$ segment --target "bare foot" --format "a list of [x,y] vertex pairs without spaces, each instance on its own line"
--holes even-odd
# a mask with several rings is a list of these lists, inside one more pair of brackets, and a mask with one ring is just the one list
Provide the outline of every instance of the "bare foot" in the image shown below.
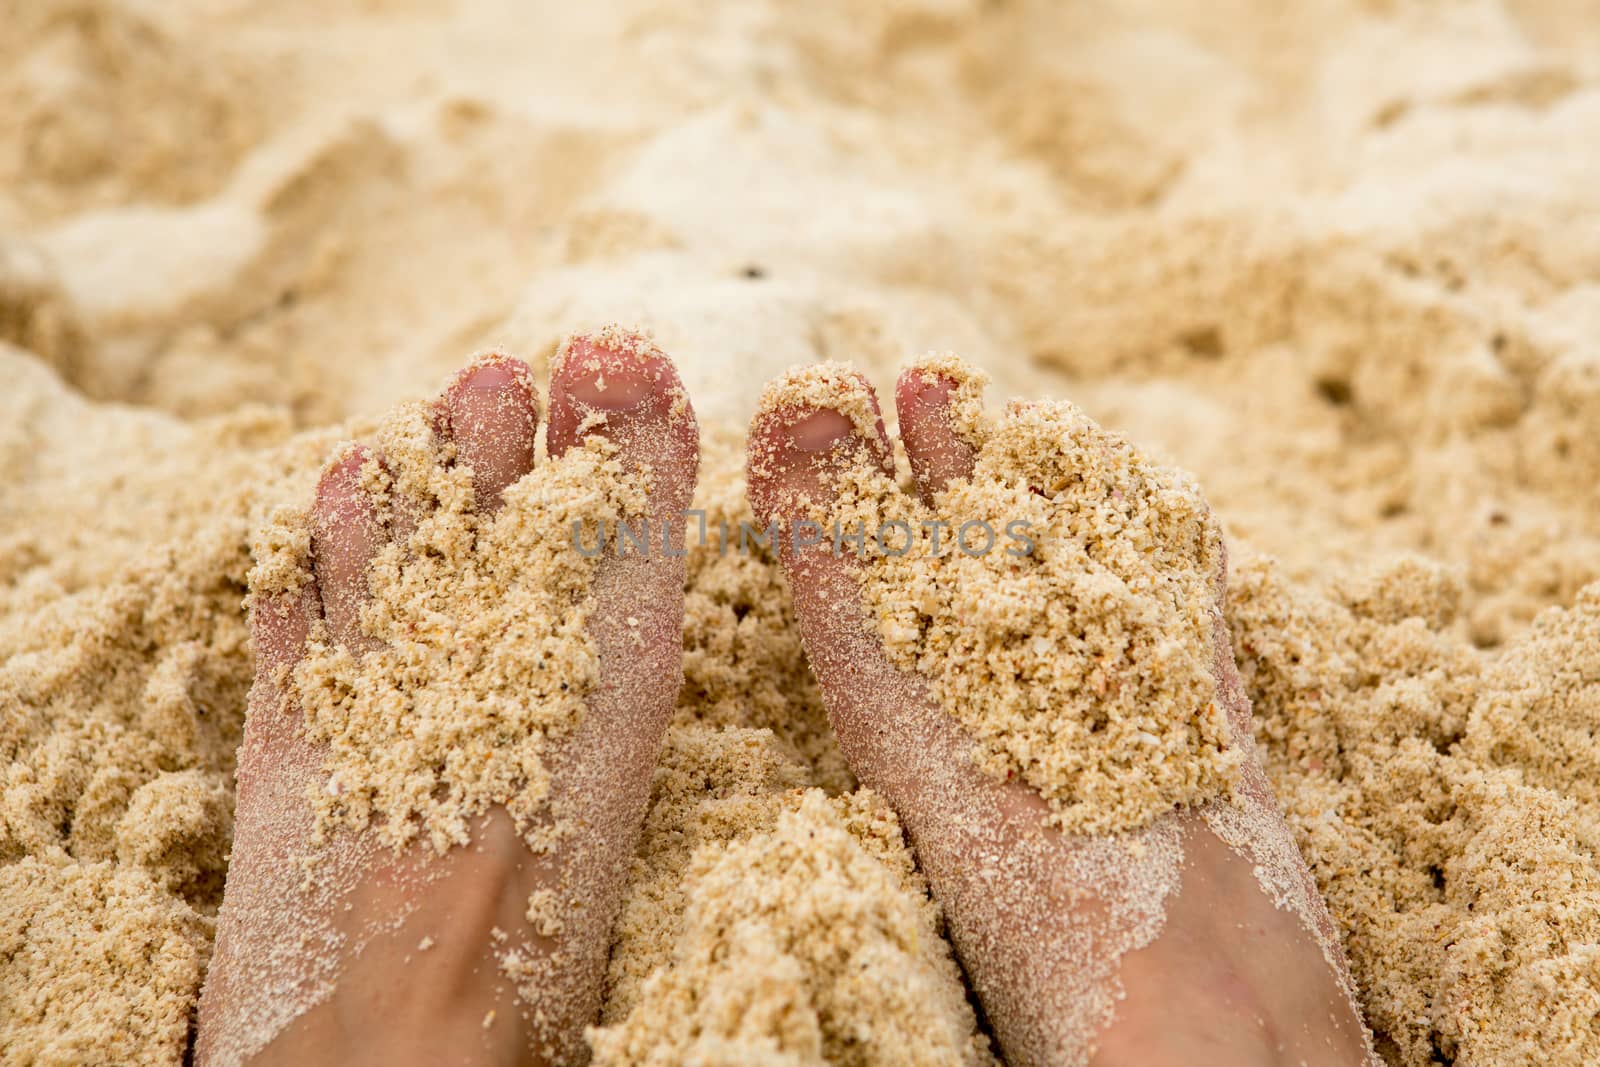
[[[1232,739],[1252,749],[1230,800],[1167,812],[1136,833],[1101,837],[1069,836],[1050,825],[1051,809],[1034,789],[978,770],[972,736],[933,698],[928,677],[895,666],[865,605],[856,558],[824,538],[790,536],[795,520],[816,516],[862,469],[892,472],[892,450],[868,384],[843,368],[810,368],[787,379],[806,388],[774,388],[753,421],[749,446],[750,496],[758,521],[780,523],[779,551],[794,597],[807,655],[820,682],[833,726],[856,775],[896,807],[950,926],[953,942],[1009,1062],[1017,1067],[1072,1064],[1205,1065],[1282,1064],[1351,1065],[1369,1062],[1371,1054],[1329,918],[1253,756],[1248,702],[1236,673],[1221,608],[1226,575],[1217,574],[1213,617],[1216,699],[1227,711]],[[972,476],[978,451],[958,426],[952,406],[956,381],[915,367],[901,376],[896,399],[917,495],[936,510],[949,501],[940,491]],[[797,403],[785,396],[830,394],[831,404]],[[1002,524],[1004,516],[942,514],[957,524],[972,517]]]
[[[351,1064],[579,1063],[588,1060],[582,1030],[597,1017],[610,928],[647,799],[652,770],[681,679],[683,559],[657,551],[620,557],[612,545],[594,567],[587,633],[598,659],[598,678],[577,724],[548,754],[549,810],[562,812],[577,831],[539,852],[503,806],[472,817],[470,843],[440,850],[424,836],[396,850],[376,841],[379,826],[336,833],[319,848],[307,849],[316,822],[307,796],[338,788],[326,771],[327,750],[307,742],[305,716],[284,697],[311,641],[333,642],[358,656],[378,646],[365,617],[373,562],[391,542],[403,546],[425,518],[414,501],[379,509],[366,481],[386,458],[362,447],[331,466],[320,482],[311,522],[315,579],[291,594],[256,600],[251,616],[258,666],[239,763],[236,833],[216,945],[201,1003],[196,1047],[198,1063]],[[650,345],[618,330],[571,341],[554,367],[547,441],[551,464],[594,434],[615,443],[622,468],[649,471],[645,516],[660,531],[689,504],[699,455],[695,421],[671,363]],[[433,426],[458,468],[471,469],[469,510],[494,514],[508,488],[534,469],[538,404],[525,364],[491,356],[463,370],[432,408]],[[533,658],[539,650],[510,645],[499,654]],[[315,878],[307,879],[306,854],[314,854]],[[547,506],[519,497],[518,508]]]

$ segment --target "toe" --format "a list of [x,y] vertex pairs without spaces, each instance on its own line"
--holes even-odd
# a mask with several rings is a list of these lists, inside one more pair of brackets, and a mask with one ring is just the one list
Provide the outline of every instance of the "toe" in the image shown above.
[[282,707],[283,673],[301,659],[312,624],[322,614],[315,582],[307,581],[299,589],[254,597],[251,602],[249,615],[255,667],[251,696],[251,715],[254,720],[276,716]]
[[538,411],[531,371],[524,362],[496,354],[480,358],[460,372],[441,398],[441,429],[456,445],[456,462],[471,469],[475,503],[479,509],[491,511],[498,507],[504,490],[533,468]]
[[648,467],[651,473],[649,512],[662,519],[689,506],[698,463],[698,431],[692,407],[671,359],[646,336],[617,327],[608,327],[598,332],[572,337],[558,355],[552,372],[548,446],[551,456],[558,457],[593,434],[618,444],[622,463],[628,468]]
[[926,502],[953,482],[971,477],[978,449],[963,428],[963,422],[977,414],[968,409],[974,406],[981,408],[981,380],[958,381],[947,372],[924,365],[913,365],[900,374],[896,389],[896,402],[901,434],[919,496]]
[[365,481],[381,469],[370,450],[361,445],[349,449],[325,471],[318,485],[312,520],[312,559],[324,615],[332,637],[359,655],[378,644],[361,631],[360,612],[368,597],[367,566],[387,539]]
[[843,481],[869,471],[887,476],[876,480],[885,491],[891,491],[888,443],[868,384],[856,373],[826,366],[796,370],[768,385],[752,423],[747,446],[748,492],[757,523],[774,531],[773,542],[789,584],[807,657],[821,686],[836,734],[858,776],[892,796],[902,795],[906,768],[901,746],[888,735],[911,720],[927,700],[918,680],[892,667],[862,605],[855,552],[848,546],[836,551],[831,534],[807,538],[800,523],[829,509]]
[[833,363],[797,369],[770,383],[764,391],[750,429],[747,452],[749,496],[755,515],[763,524],[796,522],[831,501],[841,478],[864,462],[891,477],[893,473],[892,453],[875,393],[862,374]]
[[670,358],[648,338],[617,326],[572,338],[557,356],[552,372],[547,448],[555,460],[593,436],[616,445],[615,457],[625,470],[648,472],[647,513],[624,520],[642,535],[643,549],[622,550],[620,533],[610,540],[596,572],[588,630],[598,649],[604,683],[591,702],[592,722],[609,725],[614,745],[634,744],[637,760],[652,756],[681,680],[683,588],[686,566],[682,541],[684,511],[691,503],[698,462],[698,432],[692,407]]

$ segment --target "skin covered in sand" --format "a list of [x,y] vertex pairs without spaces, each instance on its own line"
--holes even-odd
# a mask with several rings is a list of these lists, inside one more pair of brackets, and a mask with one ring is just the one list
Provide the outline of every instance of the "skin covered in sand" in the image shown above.
[[[644,338],[613,328],[569,342],[553,370],[546,461],[536,462],[537,401],[526,365],[497,356],[465,369],[421,420],[396,416],[379,436],[385,450],[351,449],[323,475],[309,522],[269,531],[252,578],[257,674],[240,762],[237,834],[217,943],[200,1010],[197,1062],[568,1063],[588,1057],[581,1030],[597,1015],[610,928],[644,811],[653,766],[680,681],[683,558],[671,554],[583,556],[568,541],[570,521],[643,515],[660,531],[688,504],[699,454],[695,421],[670,360]],[[293,564],[308,553],[314,577]]]
[[[1226,581],[1220,539],[1202,585],[1204,631],[1194,643],[1210,664],[1215,700],[1227,717],[1226,743],[1177,753],[1179,792],[1149,802],[1105,785],[1067,810],[1120,833],[1063,833],[1058,775],[1033,789],[983,754],[949,702],[939,660],[986,643],[982,620],[945,620],[964,640],[940,647],[933,638],[941,608],[906,578],[905,555],[860,559],[787,534],[779,541],[807,651],[852,769],[899,812],[1009,1064],[1089,1063],[1360,1064],[1373,1058],[1331,925],[1254,758],[1248,704],[1235,672],[1221,606]],[[975,517],[1003,526],[1004,489],[988,459],[1040,409],[1015,406],[1001,425],[983,424],[972,373],[946,358],[909,369],[896,389],[902,432],[918,500],[898,498],[891,449],[874,394],[861,376],[838,364],[799,369],[769,386],[749,435],[750,493],[758,522],[852,522],[915,521],[936,513],[956,525]],[[1076,654],[1059,611],[1047,611],[1015,680]],[[905,582],[897,591],[935,621],[910,638],[871,606],[894,601],[880,587],[886,571]],[[1091,467],[1080,445],[1108,455],[1117,444],[1090,424],[1071,435],[1065,413],[1057,413],[1058,459]],[[1019,740],[1021,724],[1001,720],[1040,683],[1017,680],[985,714],[1001,747]],[[1113,496],[1123,511],[1123,484],[1106,483],[1094,501],[1055,494],[1076,519],[1091,514],[1088,543],[1099,537],[1092,509]],[[978,576],[975,596],[1063,592],[1035,578],[1011,584]],[[964,506],[991,510],[954,514],[951,490],[965,490]],[[1167,485],[1143,485],[1138,490],[1159,503]],[[1139,581],[1123,564],[1124,593]],[[1194,708],[1176,704],[1165,712],[1187,717]],[[1129,714],[1161,714],[1139,704]],[[1134,655],[1128,668],[1151,670]],[[1221,774],[1208,782],[1207,762]]]
[[[1273,789],[1328,900],[1387,1063],[1600,1063],[1600,735],[1600,334],[1596,214],[1600,209],[1600,17],[1572,0],[1492,0],[1479,4],[996,4],[967,0],[771,3],[731,21],[723,4],[547,4],[536,21],[502,0],[338,4],[27,0],[0,18],[0,188],[10,260],[1,273],[0,388],[0,793],[0,1048],[23,1062],[182,1063],[231,851],[235,759],[252,665],[240,600],[258,510],[306,500],[343,420],[431,393],[469,350],[495,342],[538,354],[590,316],[647,316],[690,383],[701,424],[737,420],[741,451],[758,384],[797,360],[850,357],[886,390],[900,353],[953,344],[985,363],[1009,395],[1064,395],[1198,473],[1230,536],[1229,621]],[[765,572],[740,591],[691,561],[691,601],[722,599],[699,633],[713,693],[686,691],[674,732],[820,718],[804,663],[773,616],[792,614],[787,591]],[[846,795],[831,735],[804,752],[810,779]],[[732,740],[706,763],[718,785],[744,770]],[[632,908],[682,913],[681,897],[629,893]],[[633,1001],[611,986],[607,1018],[627,1016]],[[751,655],[752,596],[769,614]],[[722,460],[705,456],[701,483],[724,480]],[[672,943],[627,962],[671,961]]]

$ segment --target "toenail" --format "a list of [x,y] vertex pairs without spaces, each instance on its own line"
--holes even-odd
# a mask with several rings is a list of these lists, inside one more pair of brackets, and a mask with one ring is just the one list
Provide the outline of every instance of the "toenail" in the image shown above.
[[639,370],[614,366],[606,366],[595,371],[586,366],[568,389],[572,396],[584,405],[605,410],[618,411],[636,407],[650,395],[655,384]]
[[341,482],[358,482],[369,454],[364,446],[357,444],[349,444],[340,450],[325,467],[319,481],[323,485],[331,485]]
[[917,399],[940,399],[952,392],[954,388],[953,384],[942,378],[934,375],[916,374],[913,378],[914,387],[913,394]]
[[512,368],[503,363],[495,362],[485,364],[469,371],[462,384],[466,387],[477,390],[491,390],[500,389],[516,381],[516,375]]
[[787,429],[794,447],[807,452],[818,452],[826,450],[853,432],[853,425],[847,417],[837,411],[824,409],[814,412],[791,424]]

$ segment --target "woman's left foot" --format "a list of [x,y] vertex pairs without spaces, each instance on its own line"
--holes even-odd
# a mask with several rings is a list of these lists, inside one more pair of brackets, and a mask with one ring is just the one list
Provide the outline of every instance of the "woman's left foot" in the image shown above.
[[[198,1063],[578,1063],[588,1060],[582,1029],[597,1017],[609,933],[649,792],[652,770],[680,682],[684,559],[660,546],[691,500],[699,449],[694,416],[671,362],[645,338],[615,328],[569,342],[553,367],[546,462],[535,462],[538,403],[527,365],[497,355],[474,362],[431,405],[403,411],[389,422],[379,448],[349,448],[323,475],[308,522],[280,527],[252,575],[252,626],[257,668],[239,766],[235,840],[216,946],[201,1002],[196,1050]],[[618,552],[617,522],[648,530],[648,550]],[[607,547],[596,553],[596,520],[609,517]]]

